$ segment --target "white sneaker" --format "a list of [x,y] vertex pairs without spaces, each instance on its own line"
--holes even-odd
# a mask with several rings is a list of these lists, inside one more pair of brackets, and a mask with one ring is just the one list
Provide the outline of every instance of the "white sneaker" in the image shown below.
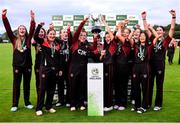
[[34,106],[30,104],[26,106],[25,107],[25,108],[30,109],[32,109]]
[[112,105],[111,107],[104,107],[104,111],[107,112],[113,110],[113,109]]
[[40,110],[38,110],[37,112],[36,110],[36,115],[39,116],[40,116],[44,113]]
[[118,105],[113,105],[115,106],[112,108],[117,109],[120,107]]
[[82,111],[86,109],[84,106],[81,106],[80,109]]
[[71,107],[70,110],[71,111],[75,111],[77,109],[75,107]]
[[12,112],[16,112],[18,108],[19,107],[13,107],[9,110]]
[[122,110],[120,111],[125,110],[125,107],[124,106],[120,106],[118,109],[118,110]]
[[156,106],[155,106],[153,110],[156,111],[162,110],[160,109],[163,107]]
[[52,108],[46,111],[50,113],[55,113],[56,111],[56,110]]
[[54,106],[59,107],[61,106],[61,103],[58,103]]
[[135,108],[131,108],[132,113],[134,110],[135,112]]
[[67,102],[66,107],[70,107],[70,104],[68,103]]

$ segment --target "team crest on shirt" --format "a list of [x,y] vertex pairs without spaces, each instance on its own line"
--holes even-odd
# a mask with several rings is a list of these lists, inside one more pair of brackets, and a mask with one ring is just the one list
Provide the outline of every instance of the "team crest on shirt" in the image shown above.
[[77,51],[79,55],[86,56],[87,55],[87,51],[81,50],[83,49],[78,49],[78,51]]

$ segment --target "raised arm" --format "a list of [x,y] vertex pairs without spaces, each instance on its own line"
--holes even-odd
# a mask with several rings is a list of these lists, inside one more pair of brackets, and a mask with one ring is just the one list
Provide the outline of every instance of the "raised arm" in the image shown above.
[[72,37],[71,28],[71,24],[69,23],[68,22],[67,27],[68,39],[69,47],[71,47],[72,43]]
[[33,36],[35,29],[35,14],[31,9],[30,14],[31,19],[29,32],[28,41],[29,47],[31,44],[31,40]]
[[133,37],[135,30],[132,29],[130,35],[129,33],[128,39],[131,45],[132,48],[134,46],[134,42]]
[[79,36],[84,25],[89,18],[89,16],[87,16],[80,24],[78,27],[77,31],[74,33],[74,36],[72,42],[73,43],[77,41],[78,41]]
[[169,37],[171,37],[172,38],[175,30],[175,26],[176,18],[176,11],[175,10],[171,10],[170,13],[172,16],[171,22],[171,26],[169,32]]
[[3,9],[2,12],[2,18],[4,26],[6,30],[8,36],[13,45],[15,44],[15,42],[16,36],[14,35],[9,22],[6,15],[7,15],[7,9]]
[[116,36],[123,44],[125,41],[125,37],[122,36],[122,30],[124,25],[123,22],[119,22],[118,25],[118,30],[116,34]]
[[156,39],[156,37],[159,37],[157,33],[153,27],[149,24],[148,25],[148,29],[152,32]]
[[37,43],[42,44],[44,41],[44,39],[39,37],[39,33],[41,28],[44,24],[44,22],[42,22],[39,24],[38,25],[35,31],[34,35],[34,39]]
[[104,16],[101,16],[101,20],[104,25],[105,25],[106,29],[110,36],[111,40],[111,42],[114,38],[114,37],[113,33],[108,25],[105,20]]
[[144,29],[148,35],[149,39],[150,38],[152,34],[148,28],[147,19],[146,21],[147,17],[147,13],[145,11],[141,13],[141,15],[143,22]]

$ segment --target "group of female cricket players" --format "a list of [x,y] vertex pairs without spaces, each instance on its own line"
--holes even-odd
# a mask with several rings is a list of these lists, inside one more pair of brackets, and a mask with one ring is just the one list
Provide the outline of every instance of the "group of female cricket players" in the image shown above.
[[[34,69],[36,78],[36,86],[37,96],[36,115],[38,116],[43,115],[43,106],[48,113],[55,113],[56,111],[53,107],[53,97],[57,84],[58,90],[58,101],[56,106],[66,105],[66,106],[70,107],[70,111],[81,110],[85,110],[87,105],[87,64],[89,59],[93,60],[93,62],[103,63],[104,71],[104,111],[110,111],[114,109],[119,110],[125,110],[127,107],[127,89],[129,77],[131,77],[132,99],[134,103],[134,107],[130,110],[139,113],[143,113],[150,109],[152,105],[153,90],[155,77],[156,79],[156,95],[153,110],[158,111],[162,109],[163,97],[163,88],[165,69],[165,56],[166,50],[173,37],[175,27],[176,15],[175,10],[169,11],[172,17],[169,33],[165,36],[165,31],[163,27],[159,26],[155,29],[149,24],[148,24],[146,19],[147,13],[142,11],[141,15],[144,27],[144,31],[138,25],[133,29],[127,28],[128,20],[124,20],[118,23],[115,30],[111,30],[106,22],[104,17],[101,17],[101,22],[106,26],[106,32],[103,38],[99,33],[93,30],[93,42],[91,45],[87,40],[87,33],[83,26],[89,19],[88,15],[81,23],[73,35],[70,29],[71,25],[69,23],[66,28],[60,30],[60,35],[57,39],[53,24],[50,24],[47,31],[43,28],[44,24],[43,22],[39,23],[37,28],[35,22],[35,15],[33,11],[29,12],[31,17],[29,33],[24,25],[20,25],[17,30],[17,35],[14,34],[7,18],[7,9],[2,9],[2,20],[8,36],[13,46],[13,98],[11,110],[13,112],[17,112],[19,101],[21,80],[23,76],[23,87],[25,108],[32,110],[33,106],[29,100],[30,96],[30,84],[32,69],[31,45],[35,47],[36,52]],[[64,95],[64,90],[66,86],[66,95]]]

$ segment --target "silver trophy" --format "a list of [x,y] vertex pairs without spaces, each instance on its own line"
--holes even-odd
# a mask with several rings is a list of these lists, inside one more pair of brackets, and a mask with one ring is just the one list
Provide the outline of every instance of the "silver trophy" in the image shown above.
[[94,33],[95,32],[96,33],[100,33],[101,31],[101,24],[102,20],[101,22],[102,15],[101,14],[97,15],[94,15],[90,14],[89,23],[90,29],[91,27],[91,32]]

